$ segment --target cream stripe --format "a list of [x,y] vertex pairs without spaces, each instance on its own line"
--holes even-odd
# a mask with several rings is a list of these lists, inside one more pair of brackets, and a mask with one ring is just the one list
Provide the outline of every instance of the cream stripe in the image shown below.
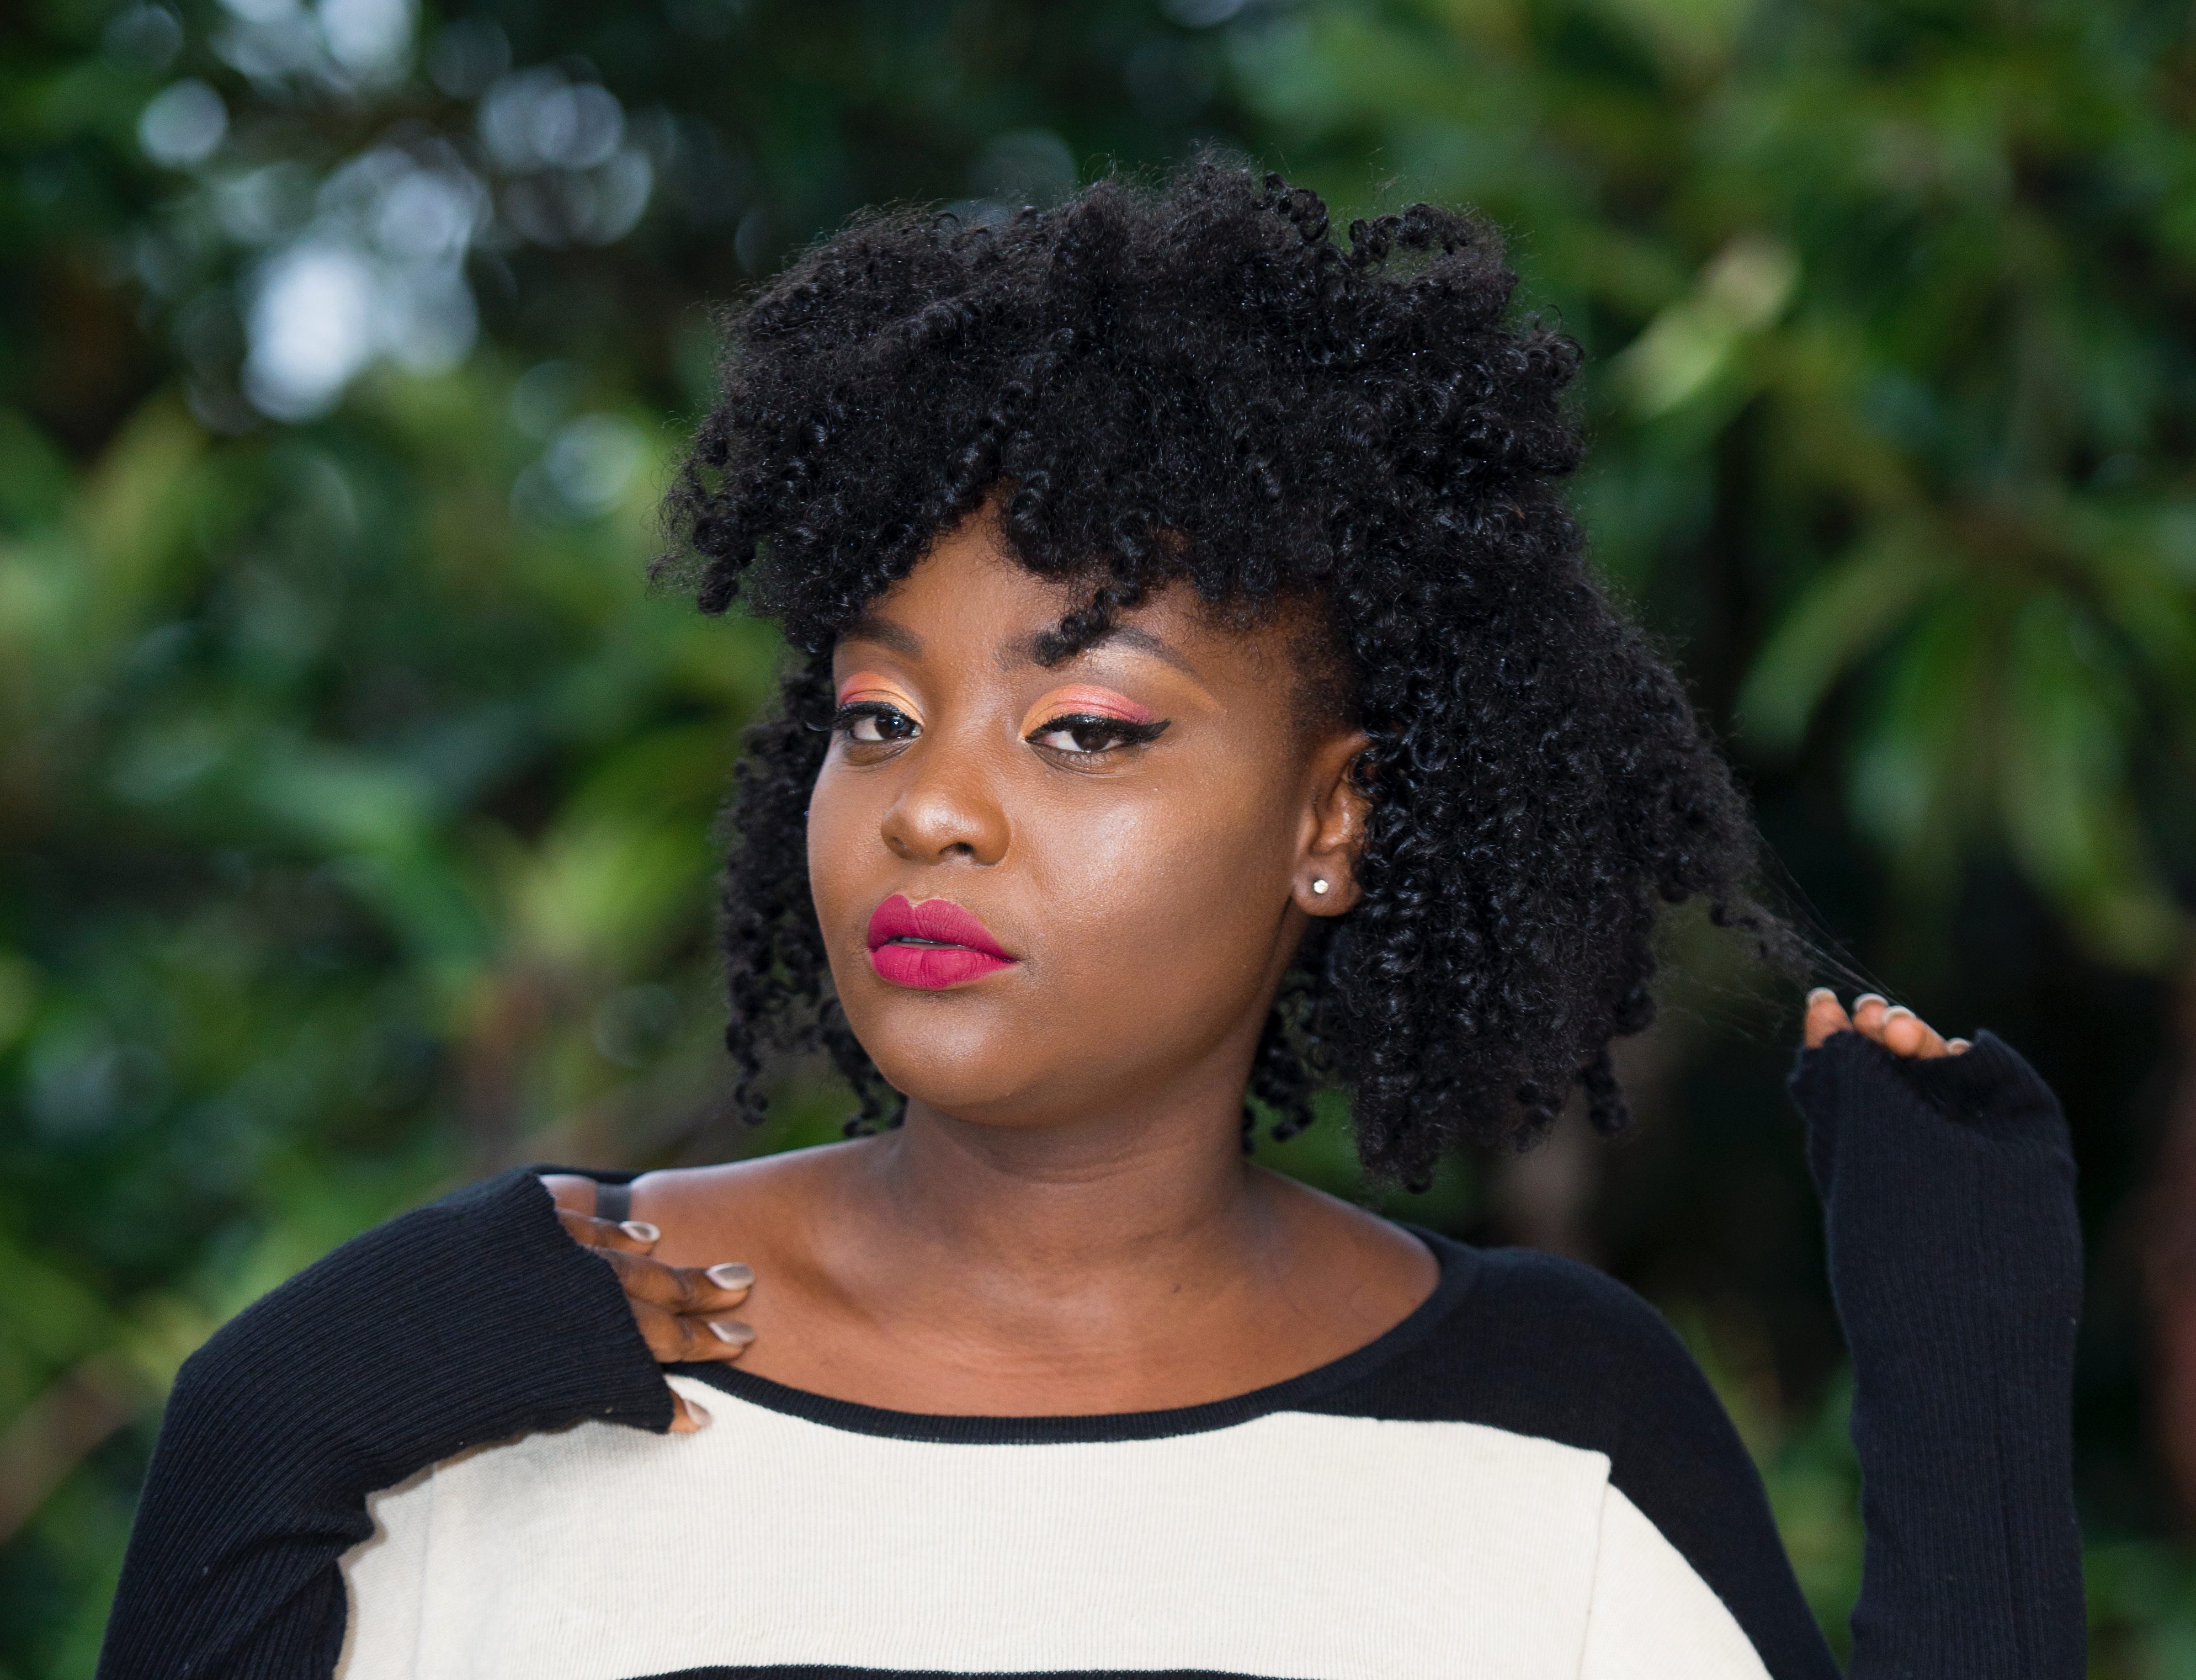
[[1489,1427],[1279,1413],[1207,1433],[1140,1441],[1007,1446],[918,1442],[855,1434],[784,1415],[681,1378],[717,1420],[699,1435],[661,1437],[598,1422],[473,1452],[375,1498],[379,1534],[345,1560],[355,1611],[341,1680],[612,1680],[700,1666],[811,1663],[919,1671],[1198,1668],[1298,1680],[1570,1680],[1581,1671],[1598,1550],[1610,1580],[1661,1579],[1614,1567],[1610,1550],[1639,1540],[1605,1513],[1605,1458]]
[[1728,1609],[1672,1544],[1619,1488],[1606,1490],[1600,1552],[1580,1680],[1769,1680],[1763,1662]]

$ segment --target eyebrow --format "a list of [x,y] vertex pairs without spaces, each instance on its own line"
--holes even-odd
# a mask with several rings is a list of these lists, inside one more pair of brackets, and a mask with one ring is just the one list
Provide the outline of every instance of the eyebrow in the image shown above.
[[[1202,675],[1188,658],[1158,636],[1133,624],[1117,623],[1091,640],[1080,652],[1089,652],[1110,642],[1147,654],[1182,672],[1203,685]],[[875,615],[864,615],[840,632],[839,642],[866,641],[912,660],[922,657],[925,643],[913,631],[893,620]],[[1038,651],[1049,632],[1032,635],[1010,644],[1001,655],[1002,667],[1040,663]]]
[[916,659],[922,656],[924,644],[921,638],[910,630],[892,620],[867,614],[847,626],[838,636],[841,642],[857,640],[868,641],[907,658]]
[[[1133,624],[1115,623],[1078,650],[1084,654],[1112,642],[1149,655],[1172,667],[1203,685],[1202,675],[1190,661],[1159,637]],[[1002,664],[1043,663],[1038,657],[1040,645],[1049,632],[1043,632],[1011,644],[1002,655]]]

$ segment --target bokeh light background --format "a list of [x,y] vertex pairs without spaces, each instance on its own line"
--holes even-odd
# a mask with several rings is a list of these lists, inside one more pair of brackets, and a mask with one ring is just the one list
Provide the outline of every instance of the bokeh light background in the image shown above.
[[[29,0],[0,23],[0,1676],[88,1675],[166,1381],[219,1319],[347,1235],[459,1180],[522,1159],[665,1164],[831,1136],[847,1102],[811,1071],[789,1070],[779,1117],[752,1135],[725,1120],[709,931],[713,823],[743,721],[768,691],[777,644],[763,626],[709,622],[643,586],[657,496],[713,377],[712,312],[865,203],[920,199],[981,221],[1217,143],[1320,188],[1344,219],[1427,197],[1476,204],[1510,230],[1523,307],[1558,319],[1590,355],[1579,405],[1595,449],[1575,495],[1605,574],[1675,657],[1751,787],[1796,907],[1841,965],[1957,1031],[1991,1024],[2031,1054],[2068,1100],[2092,1250],[2078,1421],[2098,1676],[2196,1675],[2196,51],[2187,0],[466,0],[429,12],[406,0]],[[1569,1125],[1534,1156],[1462,1160],[1408,1215],[1482,1239],[1536,1242],[1608,1265],[1664,1307],[1710,1367],[1760,1458],[1812,1599],[1835,1630],[1857,1585],[1857,1504],[1812,1205],[1779,1082],[1796,1016],[1731,944],[1679,918],[1662,1023],[1625,1055],[1640,1123],[1613,1146]],[[1345,1192],[1355,1186],[1341,1110],[1271,1158]]]

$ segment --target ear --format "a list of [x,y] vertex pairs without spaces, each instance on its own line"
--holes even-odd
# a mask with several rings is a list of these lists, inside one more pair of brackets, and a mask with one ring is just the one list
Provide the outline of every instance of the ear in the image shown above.
[[1329,917],[1339,915],[1354,907],[1362,896],[1356,880],[1356,863],[1372,803],[1350,775],[1359,754],[1372,743],[1370,736],[1354,730],[1331,736],[1315,752],[1306,774],[1307,800],[1303,819],[1297,863],[1292,896],[1295,904],[1309,915]]

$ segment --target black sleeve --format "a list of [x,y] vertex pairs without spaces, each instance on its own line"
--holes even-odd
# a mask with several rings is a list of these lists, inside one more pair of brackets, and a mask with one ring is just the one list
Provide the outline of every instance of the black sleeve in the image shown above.
[[227,1325],[183,1365],[165,1410],[100,1659],[101,1679],[326,1680],[340,1654],[347,1608],[338,1558],[372,1532],[366,1497],[467,1446],[597,1417],[660,1431],[672,1422],[672,1398],[609,1266],[567,1238],[533,1169],[489,1179],[368,1232],[292,1279]]
[[1900,1058],[1849,1031],[1800,1056],[1790,1085],[1808,1122],[1810,1160],[1824,1203],[1830,1279],[1856,1372],[1852,1431],[1863,1475],[1864,1583],[1852,1622],[1852,1680],[2078,1680],[2084,1670],[2085,1620],[2071,1470],[2071,1387],[2083,1266],[2067,1130],[2054,1094],[2016,1053],[1986,1032],[1964,1054],[1922,1060]]

